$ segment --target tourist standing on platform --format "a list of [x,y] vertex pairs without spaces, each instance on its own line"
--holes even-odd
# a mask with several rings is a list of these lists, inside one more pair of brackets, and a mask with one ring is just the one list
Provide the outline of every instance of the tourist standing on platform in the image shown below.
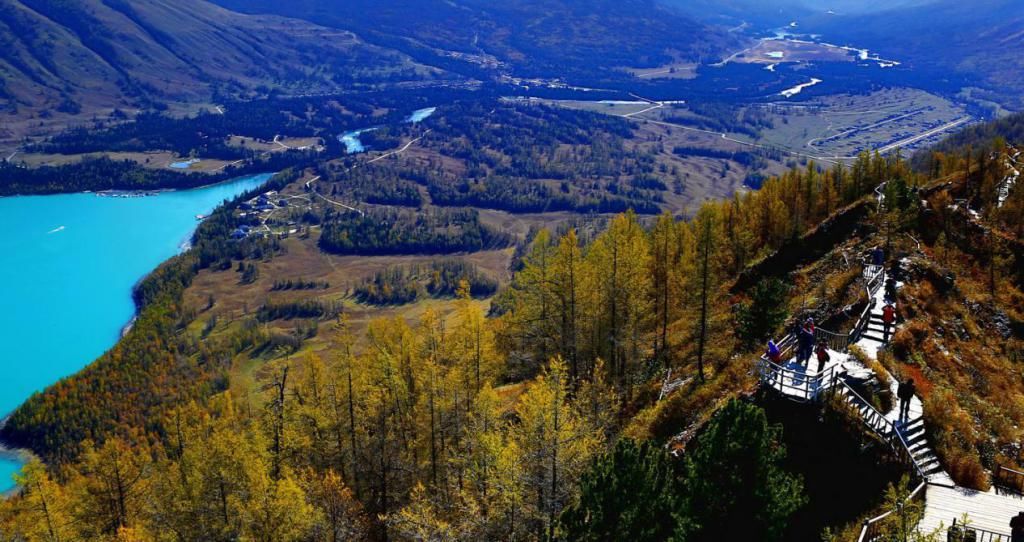
[[781,351],[774,341],[775,340],[769,339],[767,346],[766,356],[770,359],[769,360],[776,364],[781,364],[782,361],[781,356]]
[[1010,522],[1011,534],[1011,542],[1024,542],[1024,510],[1016,516],[1012,518]]
[[807,321],[800,329],[798,333],[798,352],[797,361],[802,365],[807,365],[813,352],[815,340],[812,321]]

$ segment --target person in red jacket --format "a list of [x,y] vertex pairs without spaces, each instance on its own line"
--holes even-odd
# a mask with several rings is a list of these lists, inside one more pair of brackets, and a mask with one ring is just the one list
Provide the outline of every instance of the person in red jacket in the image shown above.
[[819,343],[816,350],[816,355],[818,363],[817,371],[820,373],[831,359],[827,349],[824,344]]
[[896,311],[894,306],[891,302],[887,302],[882,311],[883,329],[884,330],[883,337],[883,342],[888,342],[891,327],[894,325],[896,318]]

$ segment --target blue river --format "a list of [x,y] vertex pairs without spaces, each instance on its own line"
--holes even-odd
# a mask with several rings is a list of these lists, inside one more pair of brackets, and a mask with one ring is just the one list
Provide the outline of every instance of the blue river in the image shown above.
[[[349,131],[336,137],[345,146],[346,154],[354,154],[366,152],[367,149],[360,139],[361,134],[379,129],[379,127],[373,127]],[[410,115],[405,118],[405,123],[417,124],[428,118],[436,112],[437,107],[428,107],[413,111]]]
[[[134,284],[164,261],[183,250],[198,223],[196,215],[209,213],[221,202],[264,183],[271,175],[262,173],[199,189],[163,192],[145,197],[102,197],[89,193],[0,198],[0,298],[6,303],[0,314],[0,372],[0,416],[6,416],[34,392],[78,371],[112,346],[136,310],[131,296]],[[21,465],[15,456],[0,456],[0,492],[13,488],[12,476]]]

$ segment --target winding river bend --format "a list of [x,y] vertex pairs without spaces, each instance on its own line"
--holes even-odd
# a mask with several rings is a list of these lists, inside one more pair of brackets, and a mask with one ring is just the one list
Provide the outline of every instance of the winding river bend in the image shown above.
[[[164,261],[183,250],[197,224],[196,215],[207,214],[223,201],[265,183],[271,175],[262,173],[199,189],[163,192],[143,197],[102,197],[89,193],[0,198],[0,298],[5,302],[0,313],[0,365],[0,416],[6,416],[29,396],[61,378],[75,373],[115,344],[123,327],[132,319],[135,309],[131,294],[134,284]],[[21,466],[17,457],[10,454],[0,457],[0,492],[13,488],[12,476]]]

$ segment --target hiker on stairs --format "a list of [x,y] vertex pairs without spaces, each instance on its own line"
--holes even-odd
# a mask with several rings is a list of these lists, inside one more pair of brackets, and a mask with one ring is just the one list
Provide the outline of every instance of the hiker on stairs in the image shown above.
[[900,410],[899,419],[904,421],[908,419],[911,402],[916,393],[916,386],[913,378],[909,378],[904,382],[900,383],[897,389],[897,395],[900,400]]
[[896,318],[896,311],[895,307],[891,301],[887,301],[882,311],[883,331],[883,343],[889,343],[890,329],[895,324]]

